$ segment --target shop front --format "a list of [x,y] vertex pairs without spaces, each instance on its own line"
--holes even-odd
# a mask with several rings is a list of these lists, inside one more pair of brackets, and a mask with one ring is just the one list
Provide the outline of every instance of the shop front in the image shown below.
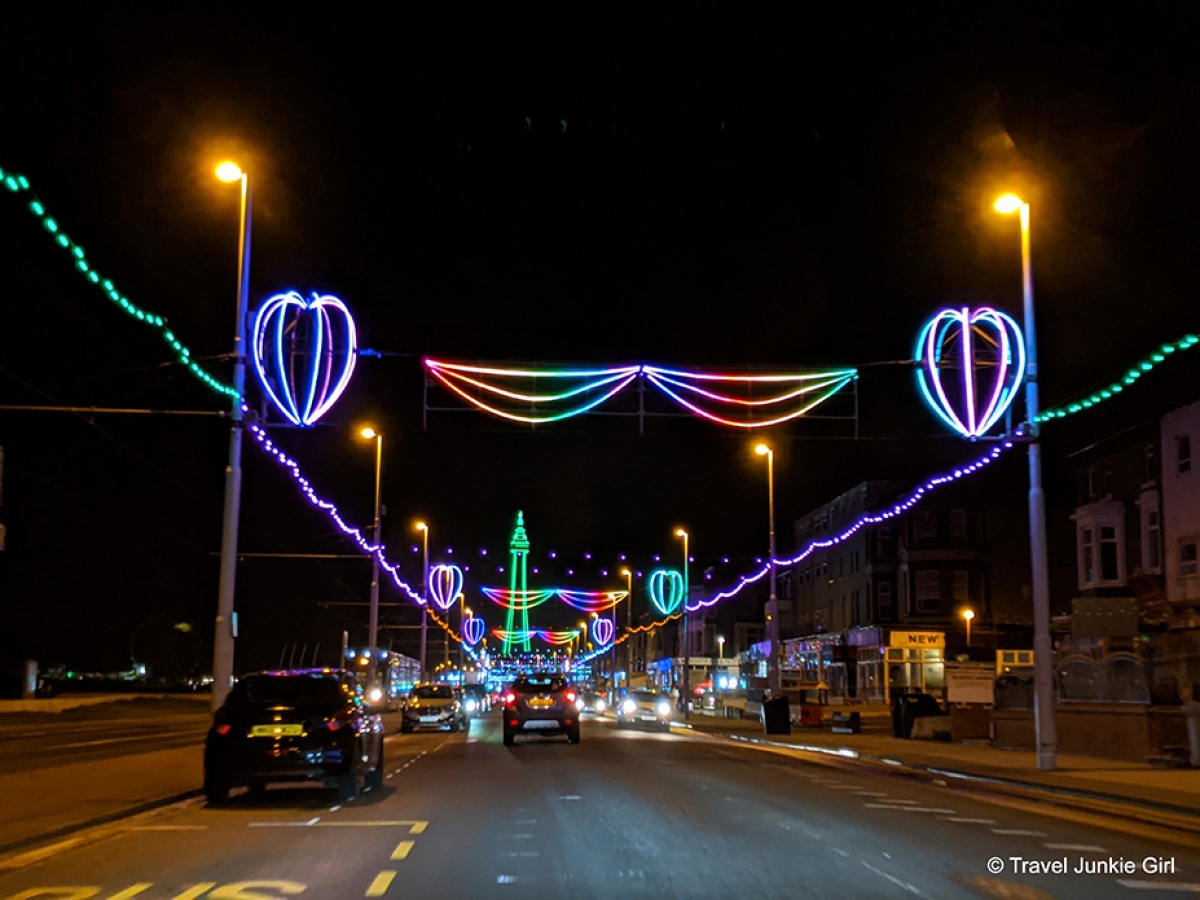
[[898,693],[919,692],[941,696],[945,687],[945,633],[936,631],[905,631],[893,630],[888,633],[885,655],[888,691],[891,696]]

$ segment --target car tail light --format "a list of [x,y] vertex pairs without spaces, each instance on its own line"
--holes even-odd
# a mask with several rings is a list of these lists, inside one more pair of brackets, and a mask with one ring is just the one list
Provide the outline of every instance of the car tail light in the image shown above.
[[566,696],[569,703],[574,703],[576,700],[576,692],[568,690],[566,693]]
[[214,726],[214,731],[220,735],[227,735],[231,729],[230,723],[223,723]]
[[216,734],[224,736],[228,734],[231,730],[231,726],[227,719],[227,715],[224,709],[219,709],[214,715],[212,729]]
[[511,705],[515,703],[516,696],[514,692],[510,692],[504,695],[504,701],[506,705]]

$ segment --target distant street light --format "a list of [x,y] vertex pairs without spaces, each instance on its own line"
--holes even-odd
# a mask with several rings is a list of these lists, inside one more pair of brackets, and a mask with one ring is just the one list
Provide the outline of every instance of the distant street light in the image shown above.
[[717,640],[719,651],[719,661],[723,664],[724,655],[723,651],[725,640],[724,636],[717,636]]
[[676,528],[676,536],[681,538],[683,543],[683,580],[684,584],[681,626],[682,672],[682,685],[683,715],[685,720],[690,719],[690,653],[688,629],[689,571],[689,546],[690,536],[688,532],[682,528]]
[[1006,193],[995,201],[995,211],[1005,214],[1020,213],[1024,326],[1027,365],[1025,434],[1028,441],[1029,490],[1028,499],[1030,530],[1034,635],[1034,685],[1037,758],[1039,769],[1049,771],[1056,768],[1057,736],[1053,705],[1053,679],[1046,521],[1040,443],[1037,347],[1031,258],[1030,205],[1015,195]]
[[962,616],[965,621],[966,631],[966,645],[969,650],[971,644],[971,633],[972,622],[976,615],[973,609],[966,609],[962,611]]
[[429,592],[429,526],[423,521],[415,522],[415,528],[423,534],[423,567],[422,596],[425,602],[422,606],[422,616],[420,632],[420,644],[419,665],[420,677],[422,681],[428,681],[427,658],[427,636]]
[[[373,689],[377,684],[379,591],[379,550],[372,555],[372,576],[370,588],[370,598],[368,644],[371,652],[367,678],[369,687]],[[371,427],[364,427],[360,433],[362,438],[375,441],[376,457],[375,471],[373,540],[376,548],[381,548],[381,487],[382,465],[382,434]]]
[[240,229],[238,263],[238,283],[233,360],[233,381],[234,397],[232,402],[228,465],[226,471],[218,588],[218,607],[214,630],[212,707],[214,711],[222,706],[232,686],[236,636],[235,598],[238,538],[242,477],[241,454],[246,355],[246,322],[248,310],[248,289],[251,246],[252,194],[248,176],[233,162],[223,162],[216,169],[217,178],[227,182],[241,181]]
[[780,668],[780,631],[778,615],[775,523],[773,473],[773,451],[768,445],[760,443],[755,448],[756,455],[767,456],[768,478],[769,514],[769,598],[767,608],[767,634],[769,645],[768,682],[772,697],[777,698],[782,696],[782,680]]

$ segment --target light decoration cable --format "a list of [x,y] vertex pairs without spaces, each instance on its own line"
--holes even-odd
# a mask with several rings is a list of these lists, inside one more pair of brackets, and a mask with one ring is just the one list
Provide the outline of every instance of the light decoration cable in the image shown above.
[[483,595],[493,602],[509,610],[520,611],[526,611],[541,605],[554,597],[557,589],[514,591],[507,589],[483,586],[480,590]]
[[1187,334],[1176,342],[1163,344],[1159,349],[1140,361],[1128,370],[1123,378],[1081,400],[1068,403],[1045,411],[1038,416],[1039,423],[1060,419],[1088,409],[1124,391],[1124,389],[1135,384],[1137,380],[1178,352],[1190,349],[1200,343],[1200,334]]
[[255,371],[266,394],[275,406],[294,426],[310,427],[323,416],[342,394],[352,377],[357,357],[357,333],[352,316],[343,301],[333,296],[313,293],[308,300],[294,290],[272,296],[261,305],[255,314],[251,337],[251,355]]
[[492,587],[483,587],[480,592],[490,600],[505,608],[518,611],[531,609],[544,603],[553,598],[557,598],[573,608],[587,613],[611,610],[628,596],[628,592],[619,590],[607,591],[586,591],[561,588],[534,589],[515,593],[507,589]]
[[191,351],[183,345],[168,327],[166,318],[138,307],[117,289],[111,280],[102,277],[88,262],[84,249],[69,238],[55,219],[49,215],[44,204],[34,194],[26,177],[0,168],[0,182],[13,194],[28,193],[31,197],[26,208],[38,219],[57,245],[68,252],[76,269],[92,284],[99,288],[109,300],[131,317],[156,329],[162,338],[170,347],[178,361],[195,377],[215,392],[233,398],[239,398],[238,392],[230,385],[225,384],[207,373],[192,357]]
[[565,646],[575,640],[581,635],[579,629],[569,630],[552,630],[540,629],[535,632],[541,640],[553,646]]
[[650,574],[647,588],[650,599],[655,608],[664,615],[670,616],[679,610],[684,600],[685,585],[683,576],[678,570],[657,569]]
[[1023,336],[1016,322],[1007,314],[990,307],[964,309],[943,309],[930,319],[921,332],[917,345],[917,381],[924,400],[949,427],[964,437],[974,439],[985,435],[1010,407],[1024,378],[1026,360]]
[[447,611],[457,600],[462,592],[464,580],[463,570],[455,564],[440,564],[434,566],[429,573],[429,593],[437,607],[443,611]]
[[[441,361],[425,358],[424,363],[429,373],[450,390],[477,407],[496,416],[528,424],[547,424],[584,413],[598,406],[619,392],[638,376],[639,366],[629,366],[600,369],[562,369],[528,370],[468,365]],[[541,393],[516,390],[487,382],[476,375],[502,379],[503,383],[519,382],[536,384],[539,379],[567,385],[563,390]],[[541,414],[523,415],[501,408],[499,400],[506,400],[534,408],[549,407],[553,410]],[[485,400],[468,390],[473,387],[492,399]]]
[[[698,415],[727,426],[743,428],[765,428],[803,416],[857,378],[856,369],[836,369],[818,372],[756,375],[734,375],[687,371],[648,365],[571,369],[533,368],[508,368],[449,362],[425,358],[424,363],[429,374],[454,393],[481,410],[509,420],[531,425],[546,424],[583,414],[601,405],[640,377],[648,381],[672,401]],[[565,385],[562,390],[536,391],[539,380]],[[747,396],[736,396],[713,389],[717,384],[741,389]],[[770,396],[755,396],[768,386],[778,390]],[[531,386],[524,391],[507,386],[515,383]],[[513,405],[530,408],[528,413],[519,412]],[[730,418],[734,409],[740,413],[740,418]]]
[[[842,389],[857,377],[856,369],[841,369],[815,373],[764,375],[736,375],[690,372],[643,365],[642,371],[648,381],[674,401],[697,415],[727,426],[748,429],[765,428],[783,423],[804,415]],[[702,386],[717,384],[741,387],[751,393],[765,386],[782,388],[781,392],[765,397],[737,397]],[[707,400],[721,408],[740,411],[744,417],[737,419],[729,418],[730,413],[719,414],[703,405]],[[783,404],[799,401],[794,408],[783,410]]]
[[691,612],[714,605],[719,602],[737,595],[748,585],[757,582],[770,571],[771,566],[788,567],[802,561],[818,549],[823,549],[842,543],[867,525],[879,524],[897,517],[911,509],[940,486],[958,481],[982,470],[1015,446],[1015,439],[1005,439],[987,453],[972,461],[928,480],[887,509],[862,515],[839,534],[825,539],[811,541],[795,557],[770,560],[751,575],[740,577],[737,585],[729,590],[719,592],[708,598],[688,603],[687,610]]
[[558,598],[568,605],[575,609],[586,613],[607,611],[612,609],[629,596],[628,592],[623,590],[601,591],[583,591],[560,588],[555,590]]

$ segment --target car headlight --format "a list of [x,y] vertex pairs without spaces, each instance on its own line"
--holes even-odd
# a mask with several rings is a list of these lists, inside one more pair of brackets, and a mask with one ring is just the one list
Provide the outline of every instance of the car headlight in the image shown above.
[[468,699],[466,702],[466,708],[468,712],[472,712],[476,711],[477,707],[476,701],[472,699]]
[[375,688],[370,691],[369,697],[371,701],[375,703],[379,702],[382,698],[383,694],[382,690],[378,688]]
[[622,703],[621,708],[622,712],[628,715],[631,715],[637,711],[637,703],[631,699],[627,699]]
[[602,698],[598,698],[595,702],[595,710],[598,712],[603,712],[607,709],[606,702]]
[[657,711],[660,716],[669,717],[672,712],[672,707],[670,703],[666,701],[660,701],[657,705]]

